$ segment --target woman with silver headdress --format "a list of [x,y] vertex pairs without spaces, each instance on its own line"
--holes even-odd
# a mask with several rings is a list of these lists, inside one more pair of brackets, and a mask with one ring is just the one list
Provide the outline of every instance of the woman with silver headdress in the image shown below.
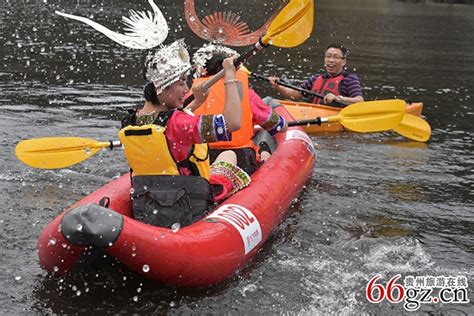
[[[268,158],[268,157],[274,149],[275,142],[271,136],[280,131],[285,131],[287,127],[286,121],[271,108],[265,104],[259,96],[248,85],[248,74],[242,70],[238,70],[236,75],[239,80],[239,91],[241,99],[242,117],[242,125],[240,129],[232,133],[232,139],[209,144],[210,148],[210,157],[212,161],[223,152],[230,149],[236,153],[237,157],[237,165],[250,174],[256,171],[260,162]],[[210,76],[214,75],[222,69],[222,61],[230,56],[238,56],[237,52],[225,46],[213,44],[209,44],[200,48],[193,56],[196,71],[195,76],[200,78],[195,79],[193,86],[198,86]],[[200,107],[194,110],[194,114],[206,115],[222,112],[225,85],[225,81],[222,79],[210,88],[209,96]],[[254,125],[260,125],[264,130],[254,136]]]
[[[185,226],[199,220],[215,201],[220,201],[249,184],[251,179],[245,172],[236,166],[236,155],[231,151],[223,152],[211,167],[209,163],[207,143],[229,140],[232,132],[240,128],[242,119],[233,63],[229,58],[221,63],[225,71],[225,98],[223,111],[214,115],[194,116],[180,110],[189,91],[186,81],[186,75],[191,69],[188,53],[182,39],[147,55],[144,72],[147,82],[144,91],[146,101],[142,109],[131,112],[122,122],[122,128],[119,135],[124,148],[126,157],[133,171],[132,184],[133,212],[136,219],[157,226],[171,227],[175,223]],[[153,0],[147,0],[154,11],[136,12],[132,10],[130,18],[122,17],[127,27],[125,34],[115,32],[85,17],[56,12],[58,14],[87,24],[119,44],[132,49],[149,49],[161,44],[166,39],[169,30],[166,20]],[[190,106],[199,106],[208,96],[199,85],[193,88],[195,99]],[[214,198],[209,182],[220,190]]]
[[[200,219],[215,201],[220,201],[249,184],[251,179],[244,171],[237,167],[235,153],[230,151],[223,153],[210,167],[207,143],[230,140],[232,132],[240,128],[242,119],[234,67],[232,58],[225,59],[222,63],[225,74],[225,98],[223,112],[218,114],[196,116],[180,110],[189,91],[185,78],[191,69],[188,53],[182,40],[175,42],[148,55],[145,64],[145,76],[148,81],[144,91],[146,101],[143,108],[132,112],[123,121],[119,135],[124,147],[126,157],[133,171],[132,184],[133,211],[136,219],[157,226],[170,227],[175,223],[186,226]],[[199,85],[192,89],[195,97],[193,102],[199,104],[208,96]],[[213,199],[209,181],[217,186],[220,190],[219,194]]]

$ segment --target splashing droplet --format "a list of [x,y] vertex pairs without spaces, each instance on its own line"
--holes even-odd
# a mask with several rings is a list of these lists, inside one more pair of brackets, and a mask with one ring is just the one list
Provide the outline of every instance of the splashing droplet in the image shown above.
[[179,222],[174,223],[171,227],[171,231],[174,233],[175,233],[179,230],[181,226]]
[[145,264],[142,268],[143,272],[147,273],[151,270],[150,269],[149,265]]

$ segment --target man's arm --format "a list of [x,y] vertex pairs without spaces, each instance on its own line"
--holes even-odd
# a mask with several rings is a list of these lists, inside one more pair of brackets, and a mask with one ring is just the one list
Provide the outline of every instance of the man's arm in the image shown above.
[[362,95],[362,91],[359,79],[356,74],[350,74],[345,77],[341,83],[340,90],[340,95],[336,96],[331,93],[325,96],[324,101],[327,105],[333,102],[338,102],[338,101],[342,103],[351,104],[365,101]]

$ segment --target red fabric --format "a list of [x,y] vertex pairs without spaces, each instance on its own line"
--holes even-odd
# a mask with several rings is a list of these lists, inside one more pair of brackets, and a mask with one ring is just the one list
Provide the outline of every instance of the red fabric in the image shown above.
[[226,198],[227,198],[230,193],[234,188],[234,186],[232,182],[226,177],[222,175],[218,175],[212,174],[211,173],[209,181],[211,185],[221,185],[223,188],[222,192],[216,196],[215,196],[214,200],[219,203],[221,201]]
[[250,103],[253,115],[253,121],[254,125],[262,125],[271,117],[272,111],[272,110],[269,106],[265,104],[261,98],[253,89],[249,89],[249,91]]
[[[165,135],[170,152],[175,161],[179,162],[185,159],[194,143],[201,143],[199,124],[199,116],[192,116],[181,111],[175,111],[168,121]],[[183,168],[179,168],[181,175],[191,175],[190,170]]]

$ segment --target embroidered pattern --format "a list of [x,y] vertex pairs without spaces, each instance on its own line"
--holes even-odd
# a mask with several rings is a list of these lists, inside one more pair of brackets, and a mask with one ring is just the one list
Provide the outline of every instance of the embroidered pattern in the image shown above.
[[250,176],[243,170],[237,166],[227,162],[223,161],[215,161],[211,166],[211,174],[216,175],[221,175],[225,177],[230,180],[233,184],[233,188],[229,195],[231,195],[237,192],[250,184],[251,180]]
[[264,129],[268,130],[275,127],[280,121],[280,117],[276,112],[272,110],[271,113],[270,117],[264,122],[261,124],[260,124]]
[[209,143],[219,141],[230,141],[232,138],[231,133],[228,132],[226,127],[225,120],[223,116],[219,114],[220,115],[202,115],[200,123],[200,131],[202,139],[204,143]]
[[214,124],[214,132],[218,141],[230,141],[232,138],[231,134],[227,130],[226,123],[223,115],[219,114],[218,115],[214,115],[213,126]]
[[153,111],[146,114],[142,115],[136,117],[136,124],[139,126],[150,124],[152,124],[155,120],[158,115],[159,114],[155,111]]
[[283,127],[285,123],[285,119],[279,116],[279,120],[278,124],[268,131],[272,136],[279,132]]
[[216,141],[214,136],[213,129],[213,115],[202,115],[200,119],[200,133],[202,138],[202,142],[205,143],[214,142]]

